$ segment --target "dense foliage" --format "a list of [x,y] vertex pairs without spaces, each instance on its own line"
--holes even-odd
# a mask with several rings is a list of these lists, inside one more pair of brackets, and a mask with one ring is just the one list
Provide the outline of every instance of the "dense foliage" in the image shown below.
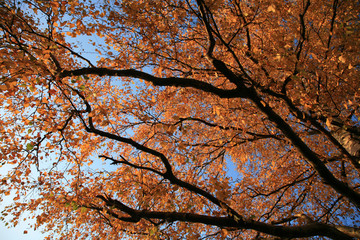
[[360,132],[359,123],[360,88],[359,73],[360,31],[359,2],[352,0],[136,0],[6,1],[0,1],[0,96],[2,104],[0,112],[0,146],[3,171],[0,197],[12,196],[14,203],[2,212],[3,219],[15,225],[25,217],[20,214],[28,211],[27,216],[36,220],[34,227],[53,233],[61,239],[211,239],[316,238],[351,239],[360,238],[359,222],[360,204]]

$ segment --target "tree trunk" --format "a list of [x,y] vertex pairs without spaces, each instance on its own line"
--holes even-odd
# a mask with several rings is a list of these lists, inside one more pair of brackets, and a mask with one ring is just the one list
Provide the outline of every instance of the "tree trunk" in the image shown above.
[[360,157],[360,128],[358,127],[349,127],[337,121],[332,121],[331,123],[331,127],[332,133],[333,135],[336,139],[352,156],[356,157]]

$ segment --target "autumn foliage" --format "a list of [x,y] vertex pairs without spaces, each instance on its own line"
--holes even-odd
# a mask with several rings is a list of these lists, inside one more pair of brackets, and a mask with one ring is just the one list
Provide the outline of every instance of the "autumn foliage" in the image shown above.
[[360,79],[360,33],[359,2],[351,0],[179,0],[29,1],[6,1],[0,1],[0,135],[0,147],[2,170],[0,196],[13,198],[13,204],[2,211],[2,218],[14,226],[25,217],[36,220],[32,227],[56,234],[48,236],[63,239],[255,239],[273,238],[352,239],[360,238]]

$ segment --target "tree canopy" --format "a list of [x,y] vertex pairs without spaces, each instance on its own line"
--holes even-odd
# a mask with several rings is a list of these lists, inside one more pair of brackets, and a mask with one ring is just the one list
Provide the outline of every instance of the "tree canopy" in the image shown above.
[[360,2],[351,0],[122,0],[16,1],[0,1],[0,97],[2,103],[0,113],[0,137],[1,165],[8,170],[1,177],[0,198],[13,196],[13,203],[2,212],[2,219],[15,225],[25,217],[36,219],[33,228],[53,233],[49,238],[72,239],[283,239],[299,238],[326,239],[360,239],[360,110],[359,54],[360,50]]

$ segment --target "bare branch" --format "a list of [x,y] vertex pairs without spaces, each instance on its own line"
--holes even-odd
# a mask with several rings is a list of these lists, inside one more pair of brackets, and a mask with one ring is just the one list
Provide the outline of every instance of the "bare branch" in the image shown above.
[[101,76],[111,76],[128,77],[140,79],[151,82],[156,86],[168,86],[185,87],[189,87],[197,89],[206,92],[214,94],[222,98],[229,98],[246,97],[247,95],[245,91],[240,91],[236,89],[227,90],[218,88],[208,83],[194,79],[186,78],[168,77],[170,78],[160,78],[144,72],[132,69],[122,70],[116,70],[104,68],[80,68],[82,69],[70,70],[66,70],[62,71],[59,75],[60,78],[75,76],[89,75],[91,74]]

